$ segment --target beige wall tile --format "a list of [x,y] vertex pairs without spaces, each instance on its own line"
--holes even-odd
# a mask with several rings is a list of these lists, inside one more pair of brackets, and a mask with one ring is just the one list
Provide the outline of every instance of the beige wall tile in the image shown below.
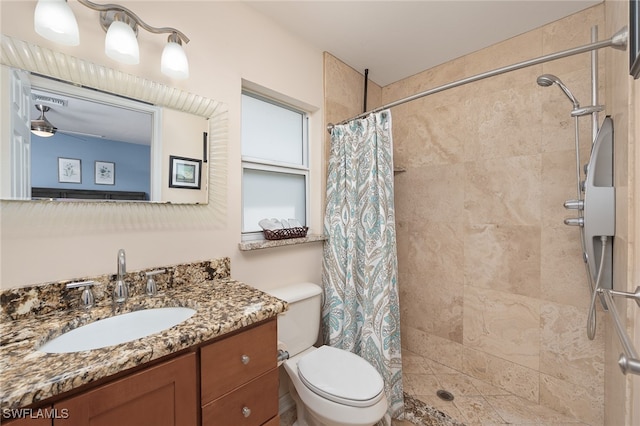
[[464,167],[460,164],[447,166],[443,165],[427,166],[416,168],[411,168],[404,172],[396,175],[395,184],[395,202],[396,214],[399,219],[408,221],[411,225],[432,222],[462,223],[464,219]]
[[[542,186],[544,190],[541,195],[541,217],[544,227],[556,227],[560,225],[567,227],[563,224],[564,217],[577,217],[577,212],[565,209],[564,204],[565,201],[577,198],[577,185],[576,160],[575,149],[550,152],[546,152],[542,154]],[[575,236],[579,234],[579,228],[569,228],[573,229]],[[587,162],[586,157],[581,165]],[[584,177],[581,171],[581,181]]]
[[561,224],[556,224],[542,227],[541,250],[540,298],[549,301],[574,306],[581,310],[583,317],[585,316],[587,307],[590,302],[590,288],[586,274],[586,265],[582,257],[579,229]]
[[441,338],[412,327],[405,326],[402,330],[403,333],[402,338],[403,346],[415,353],[433,360],[438,360],[438,362],[448,367],[461,371],[463,354],[462,350],[463,346],[450,340]]
[[[401,276],[402,282],[400,286],[401,318],[406,324],[418,329],[455,342],[462,343],[462,309],[463,275],[460,267],[462,263],[462,224],[430,222],[414,223],[408,234],[408,252],[403,264],[406,268]],[[441,291],[443,286],[447,288],[446,292]],[[423,271],[429,271],[426,277]],[[429,239],[423,236],[430,235]]]
[[599,316],[596,331],[596,337],[593,341],[588,339],[585,328],[585,306],[580,308],[552,303],[544,303],[541,307],[541,334],[540,371],[557,379],[577,385],[585,389],[592,395],[601,395],[604,383],[604,342],[603,335],[604,331],[602,318],[603,312],[598,312]]
[[[459,58],[422,72],[414,76],[399,81],[386,86],[382,90],[382,99],[385,104],[419,93],[436,88],[452,81],[461,79],[465,77],[465,58]],[[457,90],[449,90],[431,95],[424,99],[435,104],[441,105],[452,104],[457,105],[463,100],[461,91]],[[414,105],[404,105],[405,108],[413,109]]]
[[464,396],[455,398],[454,403],[465,418],[468,424],[473,425],[502,424],[506,424],[506,423],[493,407],[488,403],[484,397],[480,396]]
[[[470,54],[465,56],[465,63],[468,75],[472,75],[521,62],[542,55],[542,38],[543,30],[539,28],[503,41],[476,52]],[[507,73],[512,75],[515,73]]]
[[594,393],[592,389],[579,386],[573,383],[570,383],[545,374],[541,374],[540,381],[540,403],[559,412],[592,425],[600,425],[604,424],[604,396],[601,392]]
[[539,369],[540,335],[540,302],[536,299],[515,295],[509,293],[474,287],[466,285],[464,289],[464,333],[463,340],[464,346],[487,353],[535,370]]
[[538,371],[534,370],[489,354],[482,351],[475,350],[465,346],[463,349],[463,372],[507,391],[513,394],[532,402],[537,403],[539,399],[539,375]]
[[459,128],[467,126],[470,130],[470,121],[460,119],[461,112],[459,106],[449,105],[440,105],[434,106],[428,100],[415,102],[415,109],[403,115],[400,121],[394,120],[394,160],[397,165],[407,168],[443,165],[453,165],[462,161],[465,142],[467,131],[461,132]]
[[[590,43],[591,37],[591,28],[594,24],[599,26],[599,39],[603,39],[610,36],[605,32],[603,5],[598,5],[584,11],[559,20],[543,27],[542,44],[543,54],[549,54]],[[590,69],[590,55],[584,54],[558,60],[545,64],[545,72],[559,72],[561,75],[563,70],[572,71],[578,69]],[[546,68],[554,66],[554,71],[548,71]]]
[[539,184],[541,176],[541,155],[521,156],[490,160],[465,163],[465,205],[466,223],[471,224],[494,224],[531,225],[539,223],[541,215],[540,208],[540,200],[542,189]]
[[532,297],[538,297],[540,292],[540,230],[538,226],[490,225],[471,225],[465,229],[464,244],[464,264],[465,284],[475,287],[487,288]]
[[555,410],[541,406],[518,397],[512,395],[510,396],[487,396],[486,399],[496,410],[501,417],[508,423],[513,424],[526,424],[549,425],[556,425],[570,422],[574,419]]
[[[539,113],[539,92],[529,89],[535,87],[535,75],[528,85],[506,86],[486,93],[482,92],[471,95],[464,104],[459,106],[459,117],[468,122],[467,126],[471,129],[466,134],[464,149],[464,161],[475,161],[497,159],[508,157],[534,155],[540,153],[541,147],[541,117]],[[485,83],[479,83],[480,87]]]

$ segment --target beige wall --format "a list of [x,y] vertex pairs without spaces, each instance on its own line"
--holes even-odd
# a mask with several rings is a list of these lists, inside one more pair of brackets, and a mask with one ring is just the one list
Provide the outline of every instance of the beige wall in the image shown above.
[[160,55],[166,38],[140,31],[141,64],[137,66],[118,65],[103,54],[104,33],[98,22],[98,13],[75,2],[69,3],[76,14],[80,27],[81,44],[77,47],[58,46],[38,36],[33,29],[34,1],[1,1],[0,5],[1,27],[3,33],[130,73],[138,75],[225,103],[229,111],[228,143],[226,153],[227,187],[222,189],[224,202],[209,209],[201,207],[183,207],[171,209],[132,206],[114,213],[106,207],[90,204],[55,207],[30,203],[4,202],[0,204],[2,221],[0,231],[1,287],[6,288],[111,272],[115,271],[115,258],[119,248],[126,249],[129,270],[227,256],[231,257],[233,277],[263,289],[297,281],[320,282],[321,244],[317,243],[249,252],[239,252],[241,207],[240,186],[240,95],[243,79],[311,106],[310,135],[311,193],[310,219],[311,233],[321,233],[322,170],[324,129],[322,108],[323,102],[322,52],[300,41],[240,2],[169,1],[165,2],[120,1],[152,25],[177,27],[192,40],[185,48],[190,61],[191,78],[181,82],[169,80],[159,72]]
[[200,164],[202,177],[200,189],[186,189],[168,187],[167,183],[170,179],[170,156],[175,156],[196,159],[201,159],[203,155],[203,148],[202,144],[203,132],[209,132],[209,121],[201,117],[170,109],[164,108],[162,114],[162,153],[161,157],[162,173],[162,179],[159,183],[161,190],[161,200],[179,203],[204,204],[208,199],[208,179],[204,178],[208,175],[208,161]]
[[[536,84],[536,77],[546,72],[558,75],[584,105],[590,104],[590,56],[585,54],[517,71],[413,101],[393,109],[394,159],[396,166],[407,169],[395,178],[403,347],[590,424],[604,424],[604,347],[602,311],[595,341],[588,341],[585,328],[589,294],[580,249],[579,230],[563,225],[563,218],[570,215],[563,207],[563,201],[576,197],[574,135],[571,104],[557,87],[542,88]],[[598,25],[604,39],[604,6],[601,5],[382,88],[382,104],[462,78],[532,58],[589,43],[591,25]],[[360,86],[334,93],[333,86],[359,79],[350,68],[329,56],[325,57],[326,116],[345,120],[361,111],[346,111],[345,105],[360,99]],[[589,118],[581,120],[582,162],[586,162],[591,135]],[[601,55],[600,86],[604,87],[604,61]]]
[[[607,50],[606,69],[607,78],[606,93],[607,113],[612,116],[615,124],[615,147],[616,223],[616,233],[614,249],[614,288],[623,291],[633,291],[640,283],[640,251],[635,248],[639,237],[640,211],[638,205],[640,186],[637,181],[640,150],[636,149],[640,128],[639,110],[640,94],[640,80],[633,80],[628,73],[628,51]],[[619,341],[612,324],[611,318],[607,315],[605,354],[605,424],[640,424],[640,377],[633,375],[622,376],[617,364],[617,360],[622,351]],[[629,5],[627,1],[605,1],[606,30],[611,33],[628,24]],[[635,348],[640,347],[640,311],[634,303],[621,299],[616,300],[618,311],[628,317],[627,325],[629,336],[635,336]]]

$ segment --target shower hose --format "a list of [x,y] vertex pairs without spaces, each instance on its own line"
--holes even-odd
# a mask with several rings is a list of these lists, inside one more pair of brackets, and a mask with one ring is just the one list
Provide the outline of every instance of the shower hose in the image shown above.
[[608,240],[608,236],[601,236],[600,238],[602,243],[601,252],[600,266],[598,270],[596,280],[593,289],[588,313],[587,324],[587,335],[590,340],[594,339],[596,331],[596,298],[600,291],[600,287],[604,266],[606,249]]

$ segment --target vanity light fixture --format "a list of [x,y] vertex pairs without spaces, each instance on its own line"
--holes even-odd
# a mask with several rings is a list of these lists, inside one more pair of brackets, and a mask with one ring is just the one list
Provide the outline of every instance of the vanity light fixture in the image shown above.
[[135,23],[125,14],[120,12],[116,12],[111,23],[108,27],[105,39],[105,52],[107,56],[119,62],[131,65],[135,65],[139,64],[140,55],[139,52],[139,46],[137,42],[137,35],[134,31],[135,27]]
[[79,33],[77,21],[73,12],[65,0],[39,0],[34,13],[34,26],[36,33],[47,39],[64,45],[75,46],[79,45]]
[[[139,46],[137,40],[138,28],[142,28],[147,31],[156,34],[169,34],[168,41],[162,53],[161,66],[161,73],[175,79],[185,79],[189,77],[189,67],[187,57],[182,45],[189,42],[189,38],[177,29],[169,27],[154,27],[149,25],[133,12],[124,6],[113,4],[98,4],[88,0],[77,0],[80,4],[99,12],[100,25],[107,33],[105,40],[105,52],[108,57],[125,64],[139,64]],[[77,22],[73,13],[66,0],[38,0],[34,16],[34,24],[36,32],[45,38],[55,42],[74,46],[79,44],[79,35]]]
[[49,111],[50,107],[40,104],[36,104],[35,106],[41,113],[40,118],[31,121],[31,132],[35,135],[42,137],[49,137],[53,136],[57,132],[57,128],[48,121],[45,116],[45,112]]

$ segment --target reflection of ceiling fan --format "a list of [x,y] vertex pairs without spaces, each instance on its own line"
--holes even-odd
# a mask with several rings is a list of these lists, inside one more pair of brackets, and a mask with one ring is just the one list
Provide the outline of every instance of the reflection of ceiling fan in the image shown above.
[[45,116],[45,112],[46,112],[52,109],[50,107],[42,104],[35,104],[35,108],[40,112],[40,117],[31,121],[31,132],[35,135],[42,137],[50,137],[57,133],[57,132],[67,134],[71,136],[79,135],[80,136],[89,136],[98,138],[102,138],[104,136],[66,130],[61,130],[51,124]]
[[56,133],[58,129],[51,124],[45,117],[45,112],[49,111],[50,107],[40,104],[36,104],[35,107],[41,114],[39,118],[31,121],[31,132],[36,135],[42,137],[51,137]]

